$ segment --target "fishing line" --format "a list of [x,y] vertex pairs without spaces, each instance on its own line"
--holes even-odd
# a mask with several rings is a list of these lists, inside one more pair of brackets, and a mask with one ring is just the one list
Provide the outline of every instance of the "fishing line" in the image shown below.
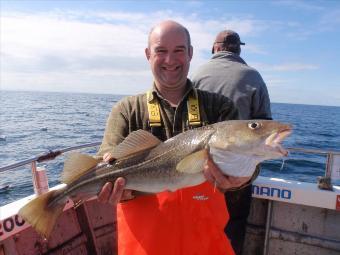
[[283,157],[281,167],[280,166],[280,171],[282,171],[285,163],[285,159]]

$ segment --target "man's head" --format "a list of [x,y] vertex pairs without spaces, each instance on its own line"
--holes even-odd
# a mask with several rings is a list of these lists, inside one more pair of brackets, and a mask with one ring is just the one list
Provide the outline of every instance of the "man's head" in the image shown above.
[[190,41],[190,35],[187,29],[180,24],[170,20],[168,21],[164,21],[152,28],[149,34],[148,43],[148,48],[145,49],[145,53],[151,67],[156,85],[159,88],[175,89],[182,88],[185,86],[192,56],[193,50]]
[[212,50],[212,54],[221,51],[229,51],[237,54],[240,55],[241,49],[240,45],[245,45],[245,43],[241,42],[240,37],[235,31],[229,30],[225,30],[218,33],[214,42]]

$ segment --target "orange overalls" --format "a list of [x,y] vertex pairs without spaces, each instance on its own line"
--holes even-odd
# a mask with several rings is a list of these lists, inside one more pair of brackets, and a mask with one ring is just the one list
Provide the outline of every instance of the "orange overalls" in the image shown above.
[[[229,219],[229,215],[226,207],[224,195],[217,190],[210,183],[206,182],[199,185],[179,190],[175,192],[164,192],[153,195],[141,196],[129,201],[121,203],[117,206],[118,250],[118,255],[235,255],[232,247],[224,232],[224,228]],[[199,109],[197,91],[192,89],[186,102],[188,111],[188,122],[190,127],[207,122],[205,119],[200,117],[201,113]],[[152,92],[147,92],[147,106],[149,117],[149,123],[151,127],[162,128],[161,121],[161,106],[158,101],[158,97],[153,96]]]
[[175,192],[164,192],[154,195],[141,196],[127,202],[121,203],[117,206],[118,246],[118,254],[123,255],[235,255],[232,247],[224,232],[224,228],[229,218],[225,202],[224,195],[217,190],[216,191],[210,183],[206,182],[199,185],[179,190]]

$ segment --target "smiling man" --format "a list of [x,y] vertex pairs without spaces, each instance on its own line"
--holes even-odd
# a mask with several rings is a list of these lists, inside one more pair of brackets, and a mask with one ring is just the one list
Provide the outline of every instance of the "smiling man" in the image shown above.
[[179,26],[175,26],[169,22],[154,28],[149,35],[149,44],[145,51],[146,56],[150,64],[154,77],[155,85],[160,94],[165,95],[170,104],[176,106],[182,98],[185,92],[187,81],[187,75],[189,71],[190,63],[193,53],[193,49],[191,45],[189,34],[185,28]]
[[[196,254],[201,255],[210,254],[219,255],[234,254],[230,244],[224,233],[223,229],[228,219],[228,214],[224,200],[224,194],[218,190],[228,190],[237,188],[248,182],[248,178],[235,178],[224,176],[210,158],[205,165],[205,176],[208,181],[200,185],[171,192],[165,191],[157,194],[136,196],[136,192],[129,190],[124,190],[125,180],[121,177],[113,184],[109,183],[105,184],[99,196],[99,200],[117,205],[118,247],[119,255],[159,255]],[[177,22],[171,21],[163,21],[150,31],[148,46],[145,50],[146,57],[149,62],[154,78],[154,84],[152,89],[146,93],[125,98],[114,106],[108,119],[102,144],[98,153],[106,161],[113,160],[110,152],[132,132],[139,129],[147,130],[160,139],[164,141],[186,130],[221,121],[238,118],[237,111],[229,99],[220,95],[195,89],[187,77],[191,60],[193,53],[188,30]]]

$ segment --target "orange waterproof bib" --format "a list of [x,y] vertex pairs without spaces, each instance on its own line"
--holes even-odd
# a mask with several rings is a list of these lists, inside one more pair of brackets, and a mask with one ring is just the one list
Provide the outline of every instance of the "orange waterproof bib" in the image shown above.
[[179,190],[175,192],[164,192],[154,195],[142,196],[127,202],[119,204],[117,208],[118,240],[118,255],[182,255],[234,255],[234,252],[224,232],[224,228],[229,218],[223,194],[217,191],[210,183],[206,182],[200,185]]

